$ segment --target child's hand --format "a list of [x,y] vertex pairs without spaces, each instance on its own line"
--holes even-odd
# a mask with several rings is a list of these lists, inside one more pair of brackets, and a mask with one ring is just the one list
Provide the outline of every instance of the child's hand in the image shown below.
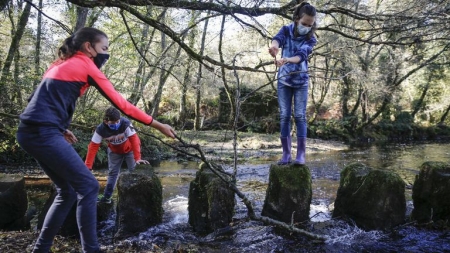
[[175,132],[170,125],[164,124],[163,124],[161,128],[162,129],[159,129],[161,133],[162,133],[166,136],[171,138],[175,138]]
[[68,143],[73,144],[79,141],[77,139],[75,136],[71,131],[67,129],[68,130],[65,130],[63,134],[65,139]]
[[272,57],[276,57],[277,53],[278,55],[279,48],[274,46],[273,46],[269,48],[269,53]]
[[275,63],[278,68],[279,67],[287,63],[287,60],[284,58],[279,59],[277,60],[276,58]]
[[136,164],[148,164],[150,163],[146,160],[138,160],[137,159]]

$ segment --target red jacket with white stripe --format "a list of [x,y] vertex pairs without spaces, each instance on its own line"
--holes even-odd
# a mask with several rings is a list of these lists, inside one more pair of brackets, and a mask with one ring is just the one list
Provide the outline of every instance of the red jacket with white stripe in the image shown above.
[[88,168],[91,169],[97,152],[101,144],[102,140],[106,141],[111,152],[119,154],[124,154],[128,153],[132,151],[135,161],[141,160],[140,144],[140,140],[130,121],[122,116],[120,119],[120,126],[118,130],[112,130],[104,123],[99,124],[97,127],[89,145],[88,146],[88,151],[86,157],[85,163]]

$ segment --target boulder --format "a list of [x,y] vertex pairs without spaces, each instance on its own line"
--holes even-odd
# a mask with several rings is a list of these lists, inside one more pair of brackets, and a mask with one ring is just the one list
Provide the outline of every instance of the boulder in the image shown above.
[[412,195],[414,207],[411,216],[412,219],[422,223],[432,221],[437,221],[441,220],[446,221],[450,219],[450,166],[448,163],[438,162],[426,162],[421,165],[419,176],[417,175],[413,186]]
[[269,182],[261,215],[269,217],[290,224],[291,222],[296,223],[309,220],[309,213],[312,196],[311,175],[308,167],[303,165],[278,165],[272,164],[270,169],[269,178]]
[[25,189],[25,180],[22,176],[8,175],[4,174],[0,174],[0,230],[6,230],[11,231],[18,230],[22,230],[29,226],[27,221],[26,214],[28,207],[28,202],[27,193]]
[[351,219],[360,227],[366,230],[370,230],[379,229],[386,230],[401,224],[405,221],[406,206],[405,191],[405,183],[398,175],[390,171],[373,169],[361,163],[354,163],[347,166],[341,171],[340,183],[334,205],[333,218]]
[[162,222],[163,215],[162,200],[162,187],[159,179],[153,172],[151,175],[147,175],[134,173],[121,173],[118,180],[117,186],[118,194],[118,198],[116,210],[117,214],[116,219],[116,225],[117,231],[115,235],[115,238],[119,239],[145,231],[150,227],[158,224]]
[[[197,233],[204,234],[229,226],[230,223],[234,214],[234,209],[236,202],[234,192],[228,187],[228,183],[223,181],[210,170],[205,163],[202,163],[199,170],[196,174],[196,178],[190,183],[188,205],[189,223]],[[232,178],[224,172],[220,167],[217,171],[221,171],[221,175],[229,182]]]

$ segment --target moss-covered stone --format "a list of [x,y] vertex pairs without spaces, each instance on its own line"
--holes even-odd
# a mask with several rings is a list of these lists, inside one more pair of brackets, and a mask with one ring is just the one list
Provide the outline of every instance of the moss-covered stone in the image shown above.
[[121,238],[141,232],[145,231],[150,227],[158,224],[162,222],[163,213],[162,202],[162,188],[160,180],[155,174],[149,175],[130,173],[122,173],[119,177],[117,186],[118,194],[117,212],[116,223],[117,232],[115,235],[116,238]]
[[406,209],[405,188],[405,183],[398,175],[390,171],[373,169],[361,163],[354,163],[345,167],[341,172],[340,184],[334,206],[333,217],[347,218],[353,220],[358,226],[368,230],[373,229],[389,229],[404,222]]
[[[195,180],[190,183],[188,206],[189,218],[189,223],[197,233],[208,233],[221,228],[228,226],[231,221],[234,214],[235,200],[234,192],[228,187],[228,184],[219,178],[203,163],[202,163],[199,170],[196,174]],[[222,176],[230,182],[231,178],[223,173]]]
[[27,226],[26,221],[26,213],[28,205],[27,193],[25,189],[25,179],[21,176],[11,176],[3,175],[0,181],[0,230],[23,230]]
[[450,166],[448,163],[438,162],[424,162],[421,167],[419,175],[416,178],[413,188],[413,193],[412,195],[414,206],[412,213],[412,219],[416,220],[420,222],[437,221],[442,220],[447,221],[450,217]]
[[309,219],[309,214],[312,195],[311,180],[311,175],[308,166],[288,165],[289,166],[283,165],[282,166],[273,164],[270,169],[269,180],[269,184],[266,192],[266,196],[262,211],[262,215],[284,222],[289,223],[293,220],[294,223],[305,221]]

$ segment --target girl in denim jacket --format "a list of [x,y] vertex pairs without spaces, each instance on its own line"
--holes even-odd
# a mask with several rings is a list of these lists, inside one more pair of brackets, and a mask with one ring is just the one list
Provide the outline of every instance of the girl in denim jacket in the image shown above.
[[309,80],[308,67],[308,58],[317,42],[314,33],[317,27],[316,20],[316,9],[308,3],[304,2],[296,7],[293,14],[293,23],[282,27],[273,39],[269,52],[271,56],[276,57],[280,48],[282,48],[281,59],[275,58],[275,64],[279,67],[278,74],[278,83],[277,87],[280,112],[281,141],[283,152],[282,158],[277,162],[282,166],[291,162],[291,154],[290,121],[292,109],[292,100],[294,105],[294,118],[297,128],[297,154],[293,164],[305,164],[305,155],[307,128],[306,115],[306,109],[308,94],[308,84]]

